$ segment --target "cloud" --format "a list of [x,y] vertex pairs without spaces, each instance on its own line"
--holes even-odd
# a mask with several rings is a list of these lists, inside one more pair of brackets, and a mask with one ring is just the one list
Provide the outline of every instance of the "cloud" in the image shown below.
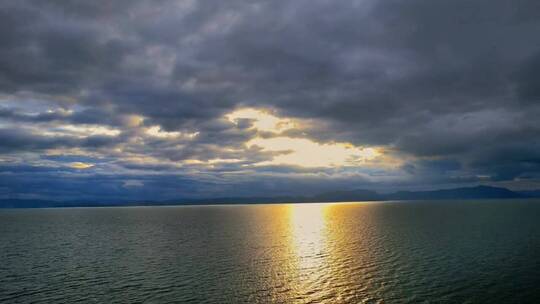
[[140,187],[144,186],[144,183],[142,181],[138,180],[125,180],[123,184],[123,187],[129,188],[130,187]]
[[377,157],[380,153],[374,148],[359,148],[346,143],[332,143],[320,144],[308,139],[302,138],[278,137],[272,138],[254,138],[246,143],[248,147],[254,146],[262,148],[265,151],[279,152],[279,154],[273,157],[271,161],[262,162],[261,165],[275,164],[286,165],[312,167],[338,167],[347,165],[352,166],[356,165],[359,166]]
[[284,118],[280,118],[265,111],[257,109],[251,108],[246,108],[242,109],[239,109],[225,115],[226,119],[235,124],[235,125],[239,125],[242,120],[246,120],[251,121],[252,128],[258,131],[264,132],[279,133],[296,127],[294,122],[290,119]]
[[[273,188],[268,185],[311,191],[326,184],[339,188],[367,186],[393,188],[477,182],[523,183],[540,178],[539,76],[538,1],[454,1],[450,2],[353,0],[335,2],[323,0],[265,1],[154,1],[76,2],[20,0],[0,3],[0,161],[23,167],[23,163],[57,168],[48,178],[61,174],[108,175],[115,183],[103,186],[103,195],[118,195],[123,192],[159,188],[164,197],[192,193],[226,194],[230,191],[258,194]],[[29,182],[32,178],[21,172],[17,181],[44,195],[52,195],[48,182]],[[72,196],[83,184],[110,181],[106,179],[59,179],[70,189],[61,195]],[[122,187],[134,175],[151,177],[140,187]],[[2,178],[0,187],[10,189],[9,196],[28,191]],[[74,162],[96,164],[83,170],[68,168]],[[357,184],[345,182],[352,170],[363,178],[353,179]],[[438,163],[453,164],[452,170],[437,168]],[[70,160],[50,159],[50,155],[70,156]],[[321,178],[310,179],[318,171]]]
[[73,162],[69,164],[69,167],[76,169],[80,169],[82,170],[90,168],[94,166],[95,165],[91,164],[80,162]]

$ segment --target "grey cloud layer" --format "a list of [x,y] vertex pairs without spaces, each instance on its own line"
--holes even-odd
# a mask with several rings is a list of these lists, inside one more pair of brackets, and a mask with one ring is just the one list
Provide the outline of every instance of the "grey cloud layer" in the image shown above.
[[[148,172],[175,171],[195,185],[200,176],[219,176],[219,172],[244,171],[243,167],[272,156],[241,145],[254,134],[246,128],[232,126],[222,119],[224,114],[242,106],[274,108],[282,115],[310,119],[320,123],[305,131],[309,137],[322,141],[345,141],[360,145],[379,145],[406,159],[406,163],[389,185],[435,183],[471,183],[488,180],[505,181],[540,178],[540,6],[539,1],[420,1],[302,1],[142,1],[4,1],[0,6],[0,93],[8,102],[0,103],[0,152],[13,157],[14,151],[33,153],[56,147],[99,150],[100,157],[110,157],[116,165],[154,168]],[[64,137],[51,138],[17,129],[19,125],[52,128],[61,124],[109,126],[121,130],[117,137],[94,136],[83,139]],[[146,138],[143,145],[133,143],[142,132],[129,126],[129,115],[145,116],[145,126],[159,125],[165,131],[200,132],[192,141],[170,141]],[[243,158],[242,162],[194,172],[169,166],[173,162],[193,158],[207,160],[217,158]],[[120,145],[129,154],[151,156],[164,162],[145,165],[126,160],[111,149]],[[265,183],[260,171],[254,169],[248,173]],[[296,172],[301,169],[287,168],[286,172]]]

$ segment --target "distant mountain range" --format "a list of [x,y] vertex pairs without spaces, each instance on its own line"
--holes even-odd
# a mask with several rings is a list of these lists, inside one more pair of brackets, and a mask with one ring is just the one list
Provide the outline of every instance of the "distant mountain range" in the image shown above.
[[222,197],[202,199],[185,199],[162,201],[129,202],[129,201],[114,202],[92,201],[60,201],[38,200],[6,199],[0,200],[0,208],[34,208],[57,207],[93,207],[116,206],[192,205],[215,204],[254,204],[279,203],[335,202],[366,201],[401,200],[442,200],[465,199],[498,199],[521,198],[532,198],[536,197],[540,198],[540,190],[517,192],[509,190],[505,188],[486,186],[477,186],[475,187],[466,187],[449,189],[426,191],[400,191],[388,194],[382,194],[369,190],[336,191],[323,193],[313,196],[287,196],[265,197]]

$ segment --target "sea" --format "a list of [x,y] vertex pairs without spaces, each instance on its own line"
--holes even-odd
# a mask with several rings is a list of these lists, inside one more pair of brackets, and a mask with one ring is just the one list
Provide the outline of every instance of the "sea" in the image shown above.
[[419,201],[181,206],[25,209],[0,209],[0,303],[450,303],[540,303],[540,199],[507,200]]

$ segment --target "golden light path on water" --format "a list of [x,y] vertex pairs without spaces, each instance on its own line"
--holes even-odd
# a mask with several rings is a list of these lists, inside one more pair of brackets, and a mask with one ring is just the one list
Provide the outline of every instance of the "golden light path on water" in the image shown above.
[[323,204],[304,204],[302,205],[294,204],[289,207],[291,212],[290,217],[291,235],[292,247],[295,252],[299,272],[308,273],[319,268],[324,261],[321,257],[325,255],[327,249],[325,244],[326,230],[325,212],[329,207]]
[[[358,202],[334,204],[301,204],[96,208],[68,208],[9,210],[0,213],[1,231],[8,239],[0,244],[1,270],[8,274],[0,278],[0,297],[0,303],[68,303],[81,302],[116,303],[119,299],[126,303],[267,303],[290,304],[428,303],[532,303],[540,297],[537,286],[540,231],[538,225],[539,201],[511,200],[490,202],[456,201],[435,203],[427,202]],[[36,255],[20,254],[22,247]],[[463,232],[473,231],[477,235],[464,237]],[[453,250],[449,248],[449,243],[459,246]],[[505,248],[497,247],[501,241]]]
[[328,216],[331,211],[332,205],[328,204],[293,204],[289,206],[289,218],[290,244],[292,253],[290,257],[294,261],[290,261],[293,266],[295,281],[292,289],[296,291],[298,303],[305,303],[314,302],[323,303],[331,296],[335,299],[335,294],[331,295],[325,291],[337,289],[329,287],[337,278],[332,272],[332,267],[330,257],[333,253],[330,245],[331,229],[328,222]]
[[288,225],[287,231],[289,246],[287,257],[289,273],[285,275],[294,299],[293,303],[361,303],[370,298],[361,296],[368,291],[375,293],[374,287],[370,280],[359,280],[363,271],[367,269],[366,261],[377,262],[367,248],[363,235],[365,226],[369,221],[364,222],[348,221],[350,211],[361,209],[353,204],[327,203],[311,203],[309,204],[291,204],[286,206]]

